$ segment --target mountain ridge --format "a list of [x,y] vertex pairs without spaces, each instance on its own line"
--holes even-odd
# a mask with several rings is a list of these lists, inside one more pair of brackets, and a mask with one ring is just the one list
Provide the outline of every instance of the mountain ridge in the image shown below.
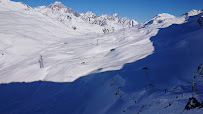
[[[79,22],[84,21],[91,25],[93,25],[92,24],[101,26],[99,32],[102,33],[113,32],[114,30],[118,30],[123,28],[132,27],[138,25],[138,22],[134,21],[136,20],[131,20],[126,17],[121,17],[117,14],[110,15],[106,14],[99,16],[94,13],[90,11],[89,11],[84,14],[83,13],[81,14],[76,11],[74,11],[66,6],[65,6],[60,2],[55,2],[47,6],[33,8],[36,9],[38,11],[40,11],[41,10],[42,12],[43,14],[48,15],[52,17],[53,17],[54,13],[59,13],[63,16],[62,17],[58,17],[54,16],[57,18],[64,21],[65,24],[67,22],[65,21],[69,21],[69,23],[71,23],[71,19],[77,17],[79,17],[75,20],[81,21]],[[76,22],[72,22],[72,24],[71,26],[75,27],[73,28],[84,29],[77,26],[79,25],[73,24]],[[49,10],[46,8],[50,8],[53,10],[49,11],[42,11],[42,10]],[[68,20],[65,20],[63,19],[68,18]],[[71,13],[73,15],[70,15]],[[69,12],[70,14],[68,14]],[[92,31],[94,31],[93,29]]]

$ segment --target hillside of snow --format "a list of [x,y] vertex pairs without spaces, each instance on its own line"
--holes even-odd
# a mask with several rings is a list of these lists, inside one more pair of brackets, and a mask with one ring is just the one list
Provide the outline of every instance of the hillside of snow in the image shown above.
[[[110,70],[116,70],[122,68],[123,64],[127,63],[132,62],[145,57],[152,53],[154,49],[149,39],[151,35],[155,35],[157,30],[152,30],[155,31],[148,34],[144,32],[146,30],[138,30],[138,28],[131,28],[127,29],[119,30],[119,34],[117,33],[109,33],[108,35],[100,34],[88,34],[81,32],[76,31],[59,22],[40,13],[35,11],[30,7],[29,10],[1,11],[1,25],[6,26],[1,28],[2,33],[1,34],[2,50],[1,48],[2,57],[0,64],[2,64],[0,75],[0,83],[19,82],[29,82],[41,80],[48,81],[67,82],[71,82],[80,77],[95,72],[102,72]],[[44,64],[46,68],[40,70],[38,60],[40,59],[40,55],[42,55],[44,60]],[[35,73],[31,76],[28,76],[31,72]],[[7,71],[10,69],[14,70],[10,72]],[[86,25],[87,28],[91,25]],[[12,15],[12,18],[9,17]],[[24,6],[23,4],[20,5]]]
[[203,111],[203,46],[203,10],[192,10],[178,17],[165,13],[159,14],[147,22],[139,24],[136,21],[120,17],[118,14],[98,16],[90,11],[84,14],[81,14],[65,6],[59,2],[55,2],[48,6],[42,6],[34,8],[20,2],[15,2],[8,0],[0,0],[0,102],[0,114],[21,113],[50,113],[87,114],[140,114],[172,113],[201,114]]

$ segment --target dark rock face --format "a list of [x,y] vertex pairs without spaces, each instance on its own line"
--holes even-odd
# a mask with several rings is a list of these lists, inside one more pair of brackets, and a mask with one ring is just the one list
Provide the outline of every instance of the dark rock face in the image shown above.
[[196,78],[203,78],[203,64],[200,64],[197,69],[198,70],[194,72],[195,74],[193,78],[195,79]]
[[203,27],[203,23],[202,20],[203,22],[203,17],[200,17],[197,21],[201,27],[202,25]]
[[189,110],[197,108],[202,108],[203,106],[203,101],[201,104],[195,97],[191,97],[190,99],[189,97],[189,100],[185,107],[185,110]]

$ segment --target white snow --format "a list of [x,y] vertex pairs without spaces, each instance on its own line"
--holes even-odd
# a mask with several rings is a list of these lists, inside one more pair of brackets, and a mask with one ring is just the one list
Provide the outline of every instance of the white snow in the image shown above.
[[[0,16],[4,18],[1,18],[1,28],[0,36],[1,34],[1,53],[4,54],[0,62],[1,65],[0,80],[1,83],[17,82],[29,82],[41,80],[47,81],[62,82],[71,82],[77,79],[82,76],[95,72],[102,72],[112,70],[117,70],[121,68],[126,63],[132,62],[143,58],[151,54],[154,49],[149,39],[151,36],[155,35],[158,30],[151,30],[150,33],[142,31],[150,31],[150,28],[149,30],[133,28],[123,29],[117,32],[104,35],[105,34],[86,34],[86,32],[80,31],[76,31],[59,22],[39,13],[32,9],[28,10],[16,11],[1,11]],[[39,55],[43,55],[45,69],[40,69],[38,61]],[[57,5],[61,6],[63,8],[67,8],[59,2],[56,2],[49,6],[49,7]],[[85,25],[81,24],[87,28],[95,25],[89,25],[87,22]],[[71,20],[77,20],[76,17]],[[13,71],[8,72],[11,68]],[[80,63],[85,62],[85,65]],[[28,75],[32,72],[32,75]],[[116,14],[113,16],[117,16]]]
[[[116,13],[112,15],[106,14],[99,16],[90,11],[84,14],[81,14],[65,6],[60,2],[55,2],[48,6],[41,6],[36,8],[32,8],[20,2],[13,2],[9,0],[0,0],[0,84],[0,113],[66,113],[77,114],[81,113],[88,114],[93,114],[97,113],[102,114],[120,114],[124,113],[128,114],[141,113],[147,114],[152,113],[186,113],[190,114],[197,113],[201,114],[203,109],[196,108],[188,111],[184,109],[190,97],[196,97],[201,103],[203,96],[202,86],[203,68],[203,38],[203,29],[198,20],[202,18],[203,10],[193,10],[178,17],[165,13],[159,14],[147,22],[139,24],[136,21],[121,17]],[[192,92],[191,82],[197,83],[194,89],[197,92]],[[40,68],[40,63],[43,59],[44,68]]]

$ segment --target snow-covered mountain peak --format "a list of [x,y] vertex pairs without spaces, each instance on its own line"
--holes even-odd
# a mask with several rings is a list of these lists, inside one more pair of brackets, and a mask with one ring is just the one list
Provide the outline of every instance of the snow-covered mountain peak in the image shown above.
[[[111,15],[107,14],[103,14],[100,16],[108,19],[111,20],[115,20],[117,18],[118,19],[123,17],[120,17],[118,13],[115,13]],[[123,18],[125,18],[124,16]]]
[[184,15],[188,17],[192,16],[197,15],[203,12],[202,10],[196,10],[194,9],[190,11],[184,14]]
[[113,16],[115,17],[119,17],[119,14],[118,13],[114,13]]
[[58,13],[62,15],[65,14],[66,16],[67,13],[72,14],[77,17],[81,16],[80,15],[77,11],[75,11],[68,7],[62,4],[61,2],[55,1],[55,2],[46,7],[47,8],[53,9],[51,10],[54,11],[56,13]]
[[55,2],[49,5],[48,7],[51,8],[56,8],[60,9],[63,8],[68,8],[60,2],[56,1]]
[[[62,20],[59,18],[70,18],[72,14],[73,15],[77,17],[81,16],[80,15],[77,11],[72,10],[72,9],[64,5],[60,2],[57,1],[53,3],[48,6],[44,6],[36,7],[35,10],[40,12],[51,17],[55,17],[56,18],[57,16],[57,19]],[[60,17],[61,16],[63,17]],[[69,17],[66,17],[67,16]]]
[[167,19],[174,18],[176,17],[172,15],[167,13],[162,13],[157,15],[152,19],[155,20],[166,20]]
[[178,18],[178,19],[183,21],[183,22],[187,21],[190,17],[198,15],[202,13],[203,13],[203,10],[196,10],[194,9],[190,11],[176,18]]
[[90,18],[95,18],[97,15],[94,13],[90,11],[87,12],[82,16]]
[[170,26],[170,25],[175,24],[181,23],[185,20],[178,20],[177,17],[176,17],[173,15],[166,13],[163,13],[159,14],[154,17],[150,20],[148,21],[143,24],[141,24],[141,27],[148,27],[150,26],[156,28],[164,28]]

